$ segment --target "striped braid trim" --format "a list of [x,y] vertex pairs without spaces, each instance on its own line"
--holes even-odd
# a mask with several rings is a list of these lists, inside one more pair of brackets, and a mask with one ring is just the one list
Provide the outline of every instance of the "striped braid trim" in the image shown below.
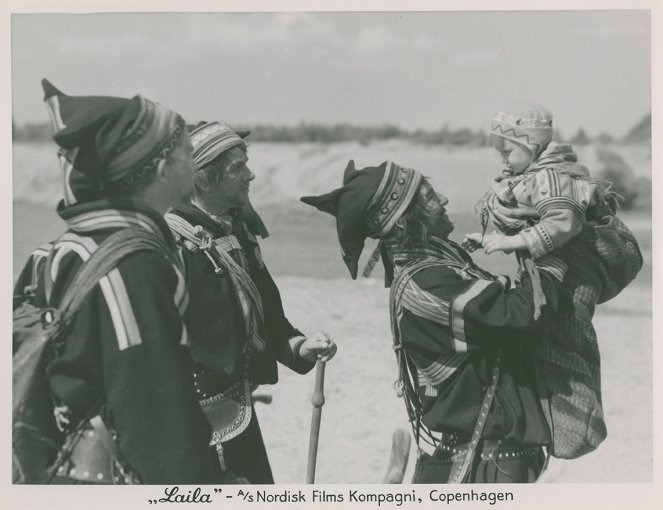
[[[165,241],[163,232],[156,222],[148,215],[135,211],[123,209],[108,208],[100,210],[95,210],[87,212],[80,212],[73,216],[64,218],[70,230],[76,233],[85,235],[106,229],[114,229],[138,227],[145,230]],[[174,298],[174,302],[180,314],[183,315],[189,304],[189,298],[182,269],[184,264],[171,264],[177,276],[176,292]],[[181,263],[180,259],[176,260]]]
[[[114,268],[105,276],[100,279],[99,284],[106,302],[114,329],[118,345],[119,351],[142,344],[142,338],[129,299],[123,280],[118,269]],[[67,253],[74,251],[84,261],[88,260],[93,252],[98,248],[97,243],[90,238],[77,235],[73,233],[65,233],[55,244],[56,253],[51,268],[51,276],[52,282],[56,280],[61,260]]]
[[441,357],[427,367],[418,367],[420,374],[428,384],[435,386],[443,382],[453,375],[465,362],[472,355],[467,353],[460,353]]
[[438,392],[435,386],[429,382],[427,378],[417,369],[417,381],[419,386],[424,388],[424,393],[426,397],[437,397]]
[[553,246],[552,241],[546,230],[539,224],[520,231],[519,234],[524,240],[533,259],[535,259],[544,255],[553,250]]
[[133,227],[141,227],[164,240],[163,233],[155,221],[151,219],[148,215],[133,211],[117,209],[104,209],[88,212],[82,212],[70,218],[66,219],[67,224],[72,231],[83,234],[92,232],[107,228],[111,229]]
[[42,269],[42,264],[44,263],[54,247],[53,243],[46,243],[34,250],[31,254],[32,259],[31,266],[31,284],[25,289],[26,293],[28,290],[34,292],[40,274]]
[[[110,314],[118,345],[119,351],[142,344],[142,337],[138,326],[124,281],[118,268],[114,268],[105,276],[100,279],[99,284]],[[84,261],[88,260],[91,255],[98,247],[97,243],[91,238],[68,232],[59,238],[54,247],[56,251],[51,268],[50,278],[55,281],[63,257],[70,252],[74,252]],[[178,282],[174,298],[174,303],[182,316],[188,305],[188,296],[183,276],[179,270],[173,266],[178,278]],[[188,345],[188,336],[183,323],[179,345]]]
[[468,345],[465,329],[465,325],[464,310],[469,301],[476,297],[488,287],[494,281],[486,280],[476,280],[471,284],[467,290],[456,297],[453,302],[452,309],[452,317],[451,322],[455,351],[459,353],[474,349],[473,346]]
[[552,255],[548,254],[540,257],[535,260],[535,264],[539,270],[544,270],[548,272],[559,281],[562,282],[566,274],[568,267],[566,263],[561,259]]
[[37,260],[43,257],[44,257],[48,256],[53,247],[53,243],[46,243],[40,246],[31,253],[33,260]]
[[542,216],[550,210],[571,210],[579,219],[583,216],[585,211],[582,205],[573,199],[568,197],[560,196],[545,199],[536,204],[536,210]]
[[416,283],[410,278],[403,292],[401,306],[416,315],[425,319],[447,326],[449,325],[450,313],[450,303],[422,289]]

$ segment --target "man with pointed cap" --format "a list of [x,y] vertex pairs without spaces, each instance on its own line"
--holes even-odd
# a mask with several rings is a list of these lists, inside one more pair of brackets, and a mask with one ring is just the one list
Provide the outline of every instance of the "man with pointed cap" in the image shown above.
[[510,290],[508,279],[494,276],[478,267],[461,247],[448,238],[454,227],[446,214],[447,199],[436,192],[419,172],[390,162],[356,171],[352,160],[346,168],[342,187],[322,196],[303,197],[302,201],[336,217],[338,235],[344,259],[354,280],[357,275],[358,260],[367,237],[379,238],[387,286],[391,286],[390,307],[394,348],[399,368],[396,390],[404,399],[419,451],[413,483],[464,483],[531,482],[536,480],[544,465],[543,447],[550,443],[550,432],[539,398],[532,346],[548,333],[548,321],[553,317],[566,264],[550,255],[537,259],[542,287],[548,302],[538,320],[533,317],[532,283],[526,273],[519,287]]
[[274,384],[278,381],[277,362],[300,374],[309,373],[318,358],[326,361],[334,356],[337,346],[327,334],[319,332],[306,336],[292,325],[285,316],[279,291],[263,260],[257,238],[268,236],[266,228],[249,201],[249,187],[255,176],[248,166],[247,145],[242,136],[219,122],[202,122],[190,132],[195,166],[193,199],[190,205],[178,205],[165,217],[182,248],[191,298],[191,338],[196,390],[202,406],[212,425],[213,435],[210,445],[219,460],[221,479],[227,483],[242,477],[255,485],[275,483],[253,406],[251,391],[261,384]]
[[96,285],[83,302],[66,337],[64,348],[47,366],[58,428],[71,439],[72,448],[57,469],[55,483],[100,483],[195,484],[215,482],[215,461],[207,449],[212,432],[195,396],[186,323],[188,297],[181,262],[177,257],[175,241],[162,216],[172,205],[189,201],[192,187],[191,145],[183,119],[176,113],[139,95],[131,99],[94,96],[67,96],[44,79],[45,100],[55,129],[54,138],[59,147],[65,196],[56,210],[67,226],[66,234],[34,251],[16,283],[14,294],[14,308],[28,300],[39,308],[58,306],[79,268],[108,236],[123,229],[133,229],[163,245],[162,251],[140,251],[129,254]]

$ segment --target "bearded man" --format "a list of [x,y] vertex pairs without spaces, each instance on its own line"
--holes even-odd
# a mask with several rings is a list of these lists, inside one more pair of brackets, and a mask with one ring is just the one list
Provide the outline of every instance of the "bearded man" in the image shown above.
[[190,332],[194,361],[194,379],[199,400],[212,425],[213,435],[211,443],[219,460],[221,481],[230,482],[240,477],[256,484],[270,484],[274,481],[250,393],[260,384],[274,384],[278,381],[277,362],[300,374],[309,373],[318,358],[325,362],[335,355],[336,345],[326,333],[318,332],[306,336],[293,326],[285,316],[279,291],[263,260],[257,238],[268,235],[263,223],[249,201],[250,182],[256,177],[248,166],[247,144],[236,132],[217,122],[201,123],[191,131],[195,166],[193,202],[189,205],[175,207],[165,218],[182,247],[191,297],[192,321]]
[[172,205],[190,200],[192,185],[192,149],[183,119],[176,113],[139,95],[130,100],[111,97],[66,95],[44,80],[45,99],[56,131],[54,139],[60,148],[65,196],[58,206],[58,213],[67,225],[67,232],[52,243],[43,246],[33,253],[17,281],[14,293],[14,308],[28,301],[41,309],[59,307],[79,269],[107,237],[129,228],[161,245],[163,250],[135,251],[124,257],[87,295],[66,334],[63,350],[46,366],[58,427],[67,437],[54,477],[53,483],[98,483],[197,484],[214,482],[215,466],[207,453],[211,430],[195,396],[185,319],[188,299],[181,263],[176,255],[176,244],[162,216]]
[[303,197],[302,201],[336,217],[338,234],[344,260],[354,280],[357,274],[358,260],[367,237],[379,238],[387,285],[391,285],[390,308],[394,347],[399,368],[398,393],[403,397],[419,450],[413,483],[510,483],[535,481],[545,465],[544,445],[550,445],[551,435],[539,398],[533,347],[548,334],[547,321],[554,319],[559,289],[567,266],[560,260],[548,255],[537,260],[547,304],[540,319],[535,320],[532,286],[529,276],[524,273],[519,287],[512,290],[506,277],[498,278],[477,267],[465,250],[448,238],[454,226],[446,214],[447,199],[436,192],[418,171],[389,162],[358,171],[351,160],[346,169],[341,188],[317,197]]

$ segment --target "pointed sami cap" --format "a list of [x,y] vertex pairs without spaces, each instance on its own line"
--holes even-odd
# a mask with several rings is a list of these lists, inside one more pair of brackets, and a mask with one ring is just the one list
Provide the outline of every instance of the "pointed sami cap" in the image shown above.
[[358,262],[367,237],[384,237],[393,229],[397,222],[409,206],[418,190],[423,178],[416,170],[402,167],[390,161],[383,163],[376,167],[368,167],[358,171],[351,160],[345,169],[342,187],[324,195],[302,197],[301,201],[335,217],[337,221],[337,232],[343,255],[343,259],[353,279],[357,278]]
[[96,198],[107,190],[127,189],[142,174],[154,166],[159,158],[164,158],[174,147],[180,134],[185,128],[184,122],[178,114],[141,96],[128,99],[104,96],[68,96],[44,79],[42,83],[45,101],[55,130],[54,140],[60,146],[65,176],[65,202],[69,204]]

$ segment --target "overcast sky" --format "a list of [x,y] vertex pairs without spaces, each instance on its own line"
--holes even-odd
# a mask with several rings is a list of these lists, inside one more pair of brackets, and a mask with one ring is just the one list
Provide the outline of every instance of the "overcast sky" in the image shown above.
[[121,14],[13,14],[12,19],[13,116],[18,123],[48,121],[39,81],[43,76],[71,95],[113,95],[130,97],[139,92],[180,112],[188,121],[217,119],[232,124],[271,123],[292,125],[301,121],[327,123],[346,122],[361,125],[394,124],[404,128],[436,129],[444,125],[486,129],[495,110],[511,101],[527,99],[540,102],[554,112],[557,129],[569,136],[582,126],[592,136],[604,131],[620,137],[651,110],[650,17],[647,11],[620,11],[299,13]]

